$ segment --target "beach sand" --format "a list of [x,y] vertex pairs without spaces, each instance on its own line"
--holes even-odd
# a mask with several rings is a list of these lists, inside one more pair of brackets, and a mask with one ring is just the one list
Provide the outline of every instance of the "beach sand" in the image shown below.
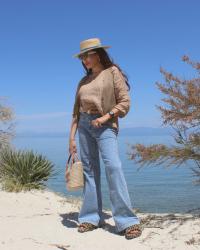
[[118,250],[163,250],[176,249],[180,250],[189,249],[200,249],[200,215],[184,214],[170,214],[136,213],[141,220],[144,227],[141,237],[129,240],[125,239],[125,236],[116,234],[111,211],[104,209],[105,225],[103,228],[99,228],[89,232],[81,233],[77,232],[77,227],[78,223],[77,218],[81,203],[81,200],[66,197],[47,189],[42,191],[34,190],[26,192],[13,193],[13,192],[0,191],[0,250],[52,250],[56,249],[71,250],[109,250],[113,249]]

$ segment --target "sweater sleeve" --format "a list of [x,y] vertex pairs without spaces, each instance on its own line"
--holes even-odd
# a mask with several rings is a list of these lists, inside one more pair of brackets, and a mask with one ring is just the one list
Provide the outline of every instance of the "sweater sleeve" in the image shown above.
[[72,116],[73,118],[77,118],[79,113],[79,102],[77,98],[77,94],[78,92],[77,90],[75,97],[75,101],[74,102]]
[[81,86],[81,84],[85,78],[84,76],[79,82],[77,87],[76,90],[74,101],[73,109],[72,113],[72,117],[74,118],[78,118],[79,116],[79,112],[80,104],[78,96],[78,93]]
[[130,96],[128,92],[128,87],[125,81],[124,77],[120,71],[115,65],[112,69],[114,82],[114,89],[116,101],[116,105],[112,108],[115,108],[119,110],[120,111],[119,116],[121,118],[122,118],[129,112],[130,108],[131,101]]

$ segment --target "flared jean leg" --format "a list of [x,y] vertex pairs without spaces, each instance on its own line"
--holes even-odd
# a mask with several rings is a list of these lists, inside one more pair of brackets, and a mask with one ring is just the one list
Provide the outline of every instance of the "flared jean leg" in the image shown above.
[[79,223],[85,222],[89,222],[95,225],[99,225],[103,223],[102,208],[101,180],[100,178],[101,174],[99,154],[98,146],[96,140],[91,135],[86,123],[81,121],[78,130],[79,138],[80,152],[80,156],[83,166],[84,179],[83,198],[82,206],[81,207],[78,218]]
[[115,222],[117,233],[123,230],[127,227],[134,224],[139,224],[140,222],[139,218],[135,215],[132,209],[132,206],[128,190],[127,185],[123,171],[121,161],[119,157],[117,137],[117,133],[115,129],[108,127],[102,130],[102,132],[97,132],[97,140],[99,149],[105,166],[105,170],[107,181],[108,182],[110,199],[113,218]]

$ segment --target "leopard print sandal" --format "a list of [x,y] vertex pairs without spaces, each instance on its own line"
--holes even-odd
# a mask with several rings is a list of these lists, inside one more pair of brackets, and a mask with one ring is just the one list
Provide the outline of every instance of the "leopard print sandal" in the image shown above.
[[82,233],[85,232],[94,230],[95,229],[99,227],[91,223],[85,222],[84,222],[82,223],[78,226],[78,232]]
[[128,227],[124,230],[125,236],[126,239],[130,239],[138,237],[142,234],[142,226],[139,224],[135,224],[133,225],[132,225]]

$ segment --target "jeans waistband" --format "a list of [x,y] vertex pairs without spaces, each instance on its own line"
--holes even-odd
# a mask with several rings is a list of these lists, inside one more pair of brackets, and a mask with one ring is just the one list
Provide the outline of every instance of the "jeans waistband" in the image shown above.
[[93,119],[97,117],[99,117],[103,116],[99,113],[94,113],[80,112],[80,117],[84,117],[90,119],[90,118]]

